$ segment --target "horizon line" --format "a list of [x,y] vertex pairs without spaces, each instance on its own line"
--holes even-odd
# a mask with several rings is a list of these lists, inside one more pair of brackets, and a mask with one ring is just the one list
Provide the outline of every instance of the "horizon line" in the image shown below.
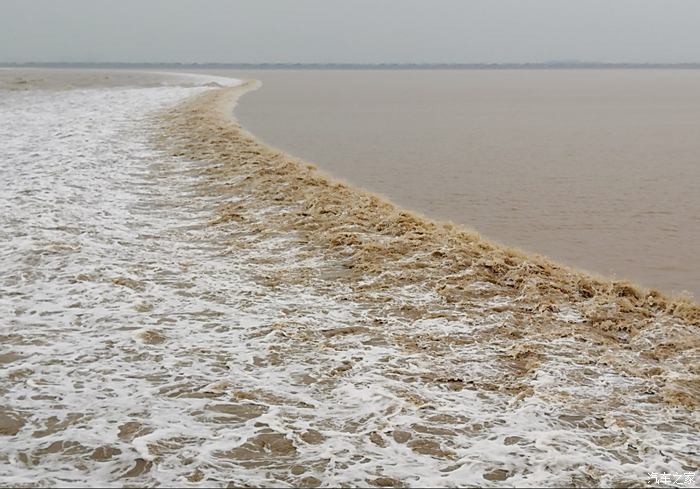
[[238,69],[255,68],[259,69],[274,68],[325,69],[329,68],[348,69],[379,69],[383,68],[398,69],[437,69],[441,68],[462,69],[478,69],[559,68],[599,69],[608,68],[623,68],[632,69],[655,68],[673,68],[700,69],[700,62],[665,63],[653,62],[646,63],[628,62],[551,61],[547,62],[497,63],[453,63],[429,62],[403,63],[399,62],[361,63],[319,62],[310,63],[298,62],[267,62],[255,63],[247,62],[243,63],[233,62],[146,62],[100,61],[96,62],[80,61],[29,61],[27,62],[0,62],[0,67],[103,67],[108,68],[131,67],[192,68],[225,68]]

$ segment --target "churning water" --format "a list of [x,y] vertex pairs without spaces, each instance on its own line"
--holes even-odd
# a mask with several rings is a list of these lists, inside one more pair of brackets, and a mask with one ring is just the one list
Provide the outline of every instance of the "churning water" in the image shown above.
[[454,220],[502,243],[540,253],[571,266],[632,281],[670,293],[687,290],[700,298],[700,137],[700,70],[555,70],[345,71],[234,71],[237,77],[261,79],[263,88],[243,98],[237,113],[243,125],[266,142],[319,165],[334,175],[384,195],[403,206],[434,218]]
[[[635,363],[636,352],[591,345],[584,337],[564,336],[522,344],[517,334],[498,336],[513,318],[506,306],[514,300],[493,284],[474,282],[468,286],[482,299],[464,314],[416,284],[400,288],[368,288],[377,300],[399,314],[374,311],[350,299],[346,287],[330,279],[280,283],[273,278],[284,269],[322,270],[329,267],[321,254],[305,248],[295,233],[265,228],[266,209],[231,193],[206,191],[198,184],[204,163],[166,155],[154,146],[154,113],[208,88],[171,87],[9,91],[0,94],[0,395],[0,481],[6,485],[305,485],[591,485],[642,482],[650,471],[684,472],[698,466],[697,418],[690,412],[653,402],[649,384],[615,365]],[[212,226],[220,205],[239,205],[243,216],[228,226]],[[572,327],[583,320],[575,310],[560,309],[555,321]],[[421,307],[430,314],[410,314]]]

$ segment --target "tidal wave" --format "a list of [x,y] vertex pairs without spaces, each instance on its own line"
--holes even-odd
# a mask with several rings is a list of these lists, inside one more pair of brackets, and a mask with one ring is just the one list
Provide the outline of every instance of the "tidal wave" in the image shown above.
[[588,486],[643,483],[651,472],[697,471],[698,307],[623,284],[598,281],[562,267],[498,247],[458,228],[428,221],[364,191],[333,181],[302,162],[261,145],[231,119],[232,105],[249,86],[235,88],[169,87],[10,92],[0,95],[0,257],[0,339],[0,392],[0,480],[6,485],[239,485]]

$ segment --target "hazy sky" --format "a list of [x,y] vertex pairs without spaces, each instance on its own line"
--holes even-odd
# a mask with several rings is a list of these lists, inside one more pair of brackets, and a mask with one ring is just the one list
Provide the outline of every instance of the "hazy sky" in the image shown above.
[[0,0],[0,62],[33,61],[305,62],[537,62],[571,59],[610,62],[700,62],[700,0],[108,0]]

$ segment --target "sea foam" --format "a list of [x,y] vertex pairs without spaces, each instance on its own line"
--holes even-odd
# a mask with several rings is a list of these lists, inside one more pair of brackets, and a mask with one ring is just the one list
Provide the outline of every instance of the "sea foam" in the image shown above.
[[[517,289],[481,277],[478,263],[453,269],[446,265],[452,256],[432,242],[382,259],[388,248],[404,246],[393,234],[397,215],[351,224],[342,219],[345,189],[336,189],[338,202],[288,198],[305,185],[308,174],[283,172],[291,164],[286,156],[266,150],[242,132],[218,132],[219,119],[209,119],[218,91],[207,87],[172,87],[11,92],[0,95],[0,257],[0,338],[0,387],[3,397],[0,479],[5,485],[369,485],[461,486],[468,485],[602,485],[643,482],[651,471],[683,472],[697,467],[697,418],[692,410],[660,401],[661,391],[670,380],[662,365],[686,379],[683,369],[665,358],[649,360],[662,338],[687,338],[687,326],[679,318],[658,313],[623,345],[617,333],[585,335],[590,321],[582,302],[530,314]],[[319,244],[329,211],[335,213],[335,246]],[[429,265],[442,259],[442,289],[431,283]],[[381,209],[395,211],[365,194],[351,194]],[[189,97],[196,97],[171,112],[162,112]]]

